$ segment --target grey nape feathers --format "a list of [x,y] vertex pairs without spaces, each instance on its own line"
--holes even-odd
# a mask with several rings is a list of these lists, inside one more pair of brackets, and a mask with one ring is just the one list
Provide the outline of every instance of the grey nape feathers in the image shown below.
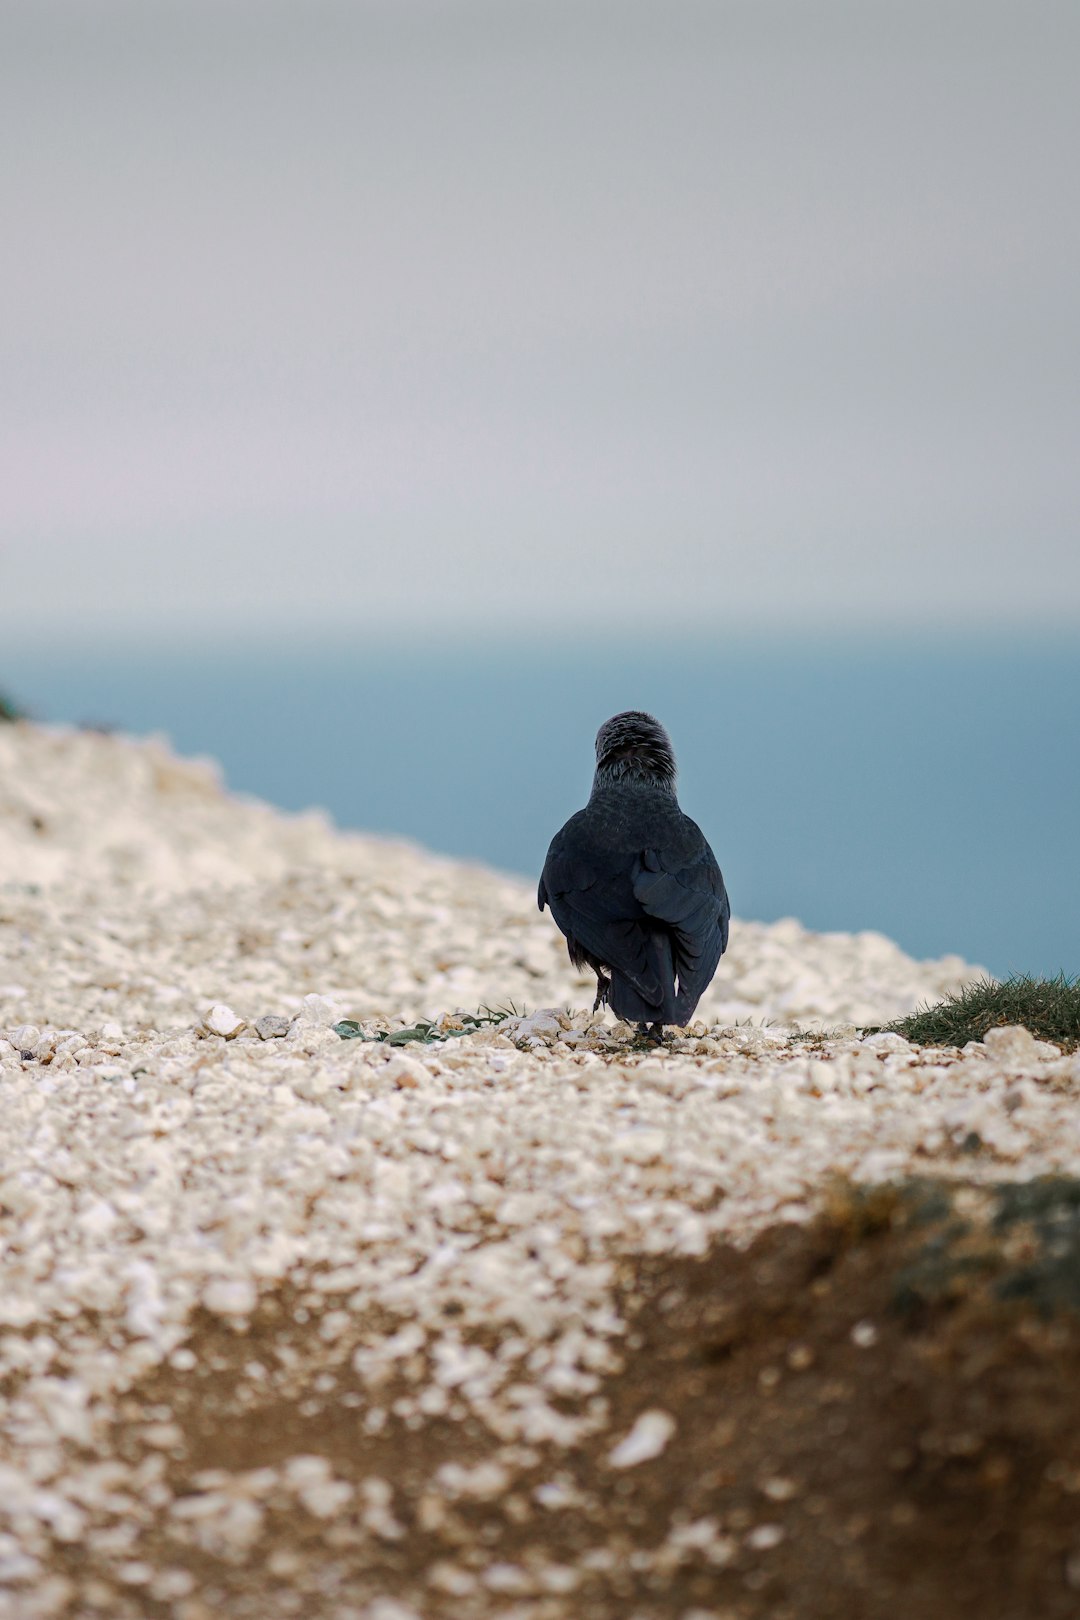
[[596,772],[588,805],[572,817],[551,842],[538,889],[538,907],[548,906],[565,939],[572,963],[593,969],[598,981],[595,1008],[605,1002],[620,1019],[644,1025],[658,1039],[665,1025],[687,1025],[727,945],[730,908],[720,868],[699,827],[680,810],[675,793],[676,765],[668,733],[650,714],[630,710],[607,721],[596,735]]

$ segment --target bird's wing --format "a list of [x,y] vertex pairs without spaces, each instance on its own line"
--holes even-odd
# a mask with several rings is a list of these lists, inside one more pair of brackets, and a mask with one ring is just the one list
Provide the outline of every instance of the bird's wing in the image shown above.
[[659,1005],[665,993],[647,953],[647,937],[640,924],[642,910],[633,893],[631,864],[623,854],[605,855],[594,848],[575,851],[571,840],[564,840],[560,833],[553,842],[544,867],[538,898],[546,901],[561,932],[579,942],[594,958],[623,975],[651,1005]]
[[645,850],[633,869],[633,894],[647,915],[667,924],[673,936],[680,1005],[692,1009],[711,980],[727,944],[730,907],[722,875],[707,841],[702,836],[696,855],[684,848]]

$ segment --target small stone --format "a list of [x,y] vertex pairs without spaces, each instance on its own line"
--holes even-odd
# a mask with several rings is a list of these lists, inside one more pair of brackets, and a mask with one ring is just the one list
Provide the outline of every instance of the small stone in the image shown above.
[[872,1348],[876,1343],[878,1338],[878,1332],[873,1323],[865,1320],[859,1322],[853,1326],[850,1336],[853,1344],[860,1349]]
[[537,1572],[543,1589],[547,1592],[559,1595],[566,1595],[577,1589],[582,1583],[583,1577],[580,1571],[568,1565],[549,1564],[541,1566]]
[[608,1458],[609,1465],[619,1469],[637,1466],[662,1454],[676,1431],[676,1422],[666,1411],[651,1409],[641,1414],[621,1442],[614,1447]]
[[354,1488],[350,1482],[342,1480],[324,1480],[305,1486],[299,1493],[300,1502],[306,1511],[316,1518],[327,1519],[338,1513],[351,1500]]
[[226,1004],[217,1003],[210,1007],[203,1019],[203,1025],[209,1032],[222,1036],[227,1039],[233,1039],[245,1026],[245,1021]]
[[862,1048],[883,1054],[908,1052],[912,1049],[910,1044],[904,1037],[893,1031],[881,1031],[865,1036],[859,1043]]
[[765,1523],[754,1527],[747,1536],[747,1544],[755,1550],[762,1551],[771,1550],[780,1544],[785,1536],[785,1530],[781,1525]]
[[254,1029],[259,1038],[264,1041],[287,1036],[291,1025],[291,1020],[284,1016],[276,1014],[266,1014],[255,1020]]
[[302,1000],[302,1011],[301,1016],[310,1022],[322,1026],[331,1026],[338,1021],[340,1014],[339,1008],[327,998],[318,994],[306,994]]
[[150,1587],[150,1595],[159,1602],[166,1602],[187,1596],[194,1590],[196,1582],[193,1575],[188,1570],[177,1568],[164,1569],[154,1577]]
[[143,1442],[154,1449],[171,1450],[182,1446],[184,1437],[183,1432],[179,1426],[173,1422],[158,1422],[147,1425],[142,1431]]
[[538,1009],[535,1013],[519,1019],[507,1021],[507,1028],[511,1038],[518,1044],[548,1040],[559,1037],[561,1029],[557,1009]]
[[1007,1025],[988,1030],[983,1038],[983,1044],[987,1052],[1001,1063],[1022,1064],[1033,1063],[1048,1057],[1056,1057],[1060,1055],[1058,1048],[1050,1043],[1038,1041],[1027,1028],[1019,1025]]
[[452,1498],[463,1497],[479,1500],[489,1500],[505,1494],[509,1484],[509,1476],[505,1468],[493,1460],[479,1463],[471,1468],[455,1463],[447,1463],[438,1470],[435,1478],[445,1494]]
[[267,1561],[267,1567],[271,1575],[278,1579],[287,1579],[297,1574],[303,1566],[303,1560],[299,1553],[293,1549],[287,1548],[278,1548],[271,1552]]
[[405,1603],[389,1597],[378,1597],[364,1609],[365,1620],[422,1620],[416,1609]]
[[465,1597],[475,1592],[477,1585],[476,1577],[466,1570],[457,1565],[445,1560],[438,1560],[429,1569],[427,1575],[427,1584],[454,1597]]
[[322,1455],[313,1453],[299,1453],[287,1459],[283,1471],[286,1482],[296,1490],[305,1490],[328,1481],[332,1478],[332,1469],[328,1460]]
[[109,1021],[102,1024],[100,1030],[100,1036],[102,1040],[110,1042],[121,1042],[124,1038],[123,1028],[116,1022]]
[[141,1561],[130,1561],[120,1565],[117,1570],[117,1577],[124,1584],[134,1586],[146,1585],[152,1580],[154,1573],[153,1567],[148,1563]]
[[249,1278],[214,1278],[203,1289],[202,1301],[204,1308],[216,1315],[227,1317],[248,1317],[254,1310],[257,1303],[257,1289]]
[[480,1577],[485,1587],[494,1592],[501,1592],[509,1595],[529,1592],[534,1584],[521,1566],[505,1562],[498,1562],[489,1566]]

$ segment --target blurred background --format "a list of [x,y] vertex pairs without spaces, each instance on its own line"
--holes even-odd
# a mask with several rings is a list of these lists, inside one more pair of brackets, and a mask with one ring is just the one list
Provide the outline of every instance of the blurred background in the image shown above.
[[167,732],[182,751],[214,753],[235,788],[534,875],[554,830],[588,795],[595,728],[619,708],[652,708],[671,730],[682,768],[682,803],[710,835],[741,916],[796,915],[812,928],[881,929],[917,955],[958,951],[996,971],[1080,972],[1080,311],[1080,11],[1071,0],[612,0],[154,0],[8,0],[0,20],[0,286],[0,689],[36,717]]

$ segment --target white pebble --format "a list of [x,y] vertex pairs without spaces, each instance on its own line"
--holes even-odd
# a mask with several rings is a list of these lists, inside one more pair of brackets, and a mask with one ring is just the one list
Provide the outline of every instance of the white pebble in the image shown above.
[[336,1004],[324,996],[312,993],[304,996],[302,1002],[302,1017],[315,1024],[323,1026],[331,1026],[339,1021],[340,1013]]
[[755,1550],[762,1551],[773,1549],[781,1543],[785,1537],[785,1531],[782,1526],[770,1523],[755,1526],[749,1533],[746,1538],[748,1545]]
[[216,1003],[209,1008],[203,1018],[204,1027],[213,1033],[229,1039],[234,1038],[245,1026],[245,1020],[226,1004]]
[[862,1048],[883,1054],[894,1053],[906,1053],[912,1050],[910,1043],[903,1037],[894,1031],[882,1031],[865,1036],[859,1043]]
[[609,1466],[620,1469],[637,1466],[662,1454],[676,1432],[676,1422],[669,1413],[658,1409],[651,1409],[641,1414],[625,1437],[613,1448],[608,1458]]
[[988,1054],[999,1062],[1014,1065],[1029,1065],[1045,1058],[1057,1058],[1060,1054],[1058,1048],[1051,1043],[1038,1041],[1024,1026],[1008,1025],[990,1029],[983,1038],[983,1044]]
[[257,1304],[257,1291],[253,1282],[246,1278],[215,1278],[209,1282],[203,1290],[202,1303],[207,1310],[214,1314],[226,1317],[247,1317],[253,1312]]

